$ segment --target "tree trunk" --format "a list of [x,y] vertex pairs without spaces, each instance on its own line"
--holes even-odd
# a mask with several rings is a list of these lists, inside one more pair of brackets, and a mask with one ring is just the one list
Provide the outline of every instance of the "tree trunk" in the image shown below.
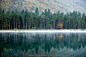
[[10,20],[9,22],[9,30],[10,28]]
[[19,28],[20,30],[20,25],[18,26]]
[[65,29],[67,29],[67,26],[65,21],[65,27],[64,25]]
[[69,20],[69,30],[70,28],[70,18]]
[[7,18],[6,21],[6,29],[8,29],[7,22]]
[[14,30],[15,28],[15,18],[14,20]]
[[79,28],[79,23],[77,19],[78,25],[77,23],[78,26],[78,30]]
[[29,28],[30,30],[30,26],[29,24]]
[[12,23],[11,25],[11,30],[12,28]]
[[53,27],[55,30],[55,21],[53,21]]
[[24,28],[24,18],[23,20],[23,30]]
[[3,28],[3,17],[2,19],[2,30]]
[[40,28],[42,28],[42,24],[40,22]]
[[17,28],[17,22],[16,24],[16,30]]
[[26,30],[27,28],[27,21],[26,23]]
[[83,27],[83,21],[82,23],[82,29]]

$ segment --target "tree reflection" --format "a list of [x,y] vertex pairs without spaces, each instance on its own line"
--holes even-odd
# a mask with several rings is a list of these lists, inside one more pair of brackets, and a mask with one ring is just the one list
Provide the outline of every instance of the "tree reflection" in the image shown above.
[[[86,38],[84,37],[86,37],[85,33],[67,33],[69,34],[65,33],[44,33],[46,34],[38,33],[34,34],[30,33],[25,33],[27,34],[21,33],[3,33],[1,34],[0,32],[1,37],[0,35],[0,53],[2,53],[8,50],[8,52],[11,48],[14,54],[15,53],[19,53],[17,52],[21,50],[23,52],[27,52],[33,54],[39,54],[40,47],[39,49],[40,46],[43,50],[44,49],[45,50],[41,52],[46,52],[44,53],[49,52],[50,52],[52,48],[52,47],[58,49],[59,50],[65,48],[63,47],[72,48],[74,50],[80,49],[82,46],[84,48],[86,44]],[[32,51],[29,50],[36,50],[31,52]]]

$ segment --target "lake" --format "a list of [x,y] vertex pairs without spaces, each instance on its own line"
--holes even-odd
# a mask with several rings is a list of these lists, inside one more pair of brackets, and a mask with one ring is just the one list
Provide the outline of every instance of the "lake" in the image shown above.
[[33,32],[32,33],[28,32],[8,32],[6,33],[0,33],[0,56],[5,57],[5,56],[8,57],[19,57],[17,56],[21,57],[25,57],[23,56],[28,57],[46,57],[44,56],[49,57],[47,56],[51,57],[49,56],[53,57],[57,57],[57,56],[61,57],[65,56],[63,57],[77,57],[75,56],[80,57],[86,57],[86,32],[84,33],[79,32],[81,33],[68,33],[70,32],[66,33],[67,32],[63,33],[59,32],[59,33],[54,32],[52,33],[46,32],[48,33],[39,33],[41,32],[37,33]]

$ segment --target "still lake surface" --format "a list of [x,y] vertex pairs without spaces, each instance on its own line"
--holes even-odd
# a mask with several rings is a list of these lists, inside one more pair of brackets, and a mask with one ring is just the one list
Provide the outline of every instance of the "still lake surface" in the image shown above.
[[47,56],[55,57],[59,56],[61,57],[65,56],[63,57],[77,57],[75,56],[80,57],[86,57],[86,33],[80,33],[82,32],[78,33],[65,33],[67,32],[63,33],[30,33],[24,32],[26,33],[22,32],[24,33],[19,33],[12,32],[10,33],[0,33],[0,56],[13,57],[13,56],[16,57],[16,56],[23,57],[23,56],[30,57],[46,57],[44,56],[49,57]]

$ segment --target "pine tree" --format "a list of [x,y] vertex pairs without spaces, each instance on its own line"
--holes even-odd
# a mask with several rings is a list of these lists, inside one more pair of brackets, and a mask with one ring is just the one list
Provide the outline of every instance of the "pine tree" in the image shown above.
[[22,14],[21,12],[22,18],[23,28],[24,30],[25,26],[24,23],[25,25],[24,16],[25,18],[24,14],[24,10],[22,10]]
[[55,30],[55,22],[57,18],[56,13],[54,13],[52,17],[53,21],[53,27]]

